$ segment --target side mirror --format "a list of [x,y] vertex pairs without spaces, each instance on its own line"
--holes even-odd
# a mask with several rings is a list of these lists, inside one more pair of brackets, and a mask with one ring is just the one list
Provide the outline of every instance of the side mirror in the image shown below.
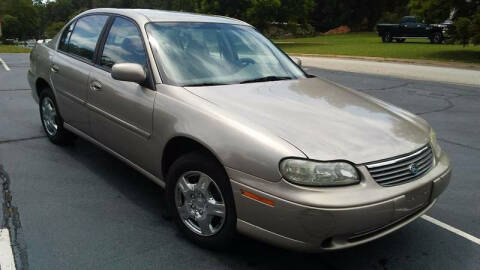
[[112,78],[116,79],[116,80],[133,82],[140,83],[138,84],[143,83],[146,79],[146,73],[144,69],[141,65],[134,63],[121,63],[113,65],[111,73]]
[[302,67],[302,60],[299,58],[295,57],[291,57],[291,58],[294,62],[295,63],[300,67]]

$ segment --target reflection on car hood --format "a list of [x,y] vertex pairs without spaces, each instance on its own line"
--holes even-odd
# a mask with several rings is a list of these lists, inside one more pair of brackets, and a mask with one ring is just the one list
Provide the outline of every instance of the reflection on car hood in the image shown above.
[[187,90],[219,106],[244,122],[250,121],[257,125],[263,126],[273,134],[280,137],[294,145],[306,154],[309,158],[319,160],[348,160],[357,164],[380,160],[407,153],[415,150],[428,143],[428,126],[423,120],[409,113],[354,90],[341,87],[333,83],[316,78],[307,79],[261,83],[207,87],[188,87]]

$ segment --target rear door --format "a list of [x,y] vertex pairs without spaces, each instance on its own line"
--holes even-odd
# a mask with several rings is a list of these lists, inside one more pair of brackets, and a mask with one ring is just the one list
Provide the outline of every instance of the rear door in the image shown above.
[[88,114],[86,106],[86,102],[88,93],[88,83],[89,75],[93,67],[94,52],[101,33],[109,17],[105,15],[89,15],[80,18],[69,25],[62,34],[56,54],[52,59],[50,68],[52,85],[55,90],[57,103],[61,115],[66,122],[78,129],[87,133],[89,132]]
[[136,63],[143,66],[150,75],[144,41],[139,28],[135,22],[127,18],[118,16],[114,18],[111,27],[106,34],[103,47],[99,48],[99,56],[97,62],[97,68],[91,73],[89,83],[90,87],[88,105],[90,109],[90,120],[94,138],[111,149],[125,157],[134,163],[144,168],[148,168],[152,161],[148,159],[150,151],[154,151],[150,146],[150,139],[152,131],[152,123],[155,94],[153,84],[148,84],[149,79],[142,85],[132,82],[117,81],[111,77],[111,69],[114,64],[121,63]]

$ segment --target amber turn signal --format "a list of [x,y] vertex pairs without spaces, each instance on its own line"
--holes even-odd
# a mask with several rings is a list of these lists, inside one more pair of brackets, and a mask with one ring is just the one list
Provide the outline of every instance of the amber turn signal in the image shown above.
[[272,206],[276,205],[275,204],[274,201],[268,199],[255,194],[244,190],[241,190],[241,194],[246,197],[260,202],[267,205]]

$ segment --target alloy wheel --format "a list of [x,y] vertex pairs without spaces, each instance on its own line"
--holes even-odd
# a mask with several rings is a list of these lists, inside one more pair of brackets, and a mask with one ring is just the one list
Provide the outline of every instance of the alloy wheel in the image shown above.
[[57,113],[54,103],[51,98],[47,97],[46,97],[42,99],[41,105],[41,109],[42,121],[46,131],[50,136],[55,136],[58,130],[58,125],[56,121]]
[[175,206],[179,216],[183,223],[188,229],[197,234],[203,236],[211,236],[217,234],[222,228],[225,222],[226,216],[226,207],[221,191],[215,182],[207,174],[197,171],[189,171],[180,176],[175,187]]

